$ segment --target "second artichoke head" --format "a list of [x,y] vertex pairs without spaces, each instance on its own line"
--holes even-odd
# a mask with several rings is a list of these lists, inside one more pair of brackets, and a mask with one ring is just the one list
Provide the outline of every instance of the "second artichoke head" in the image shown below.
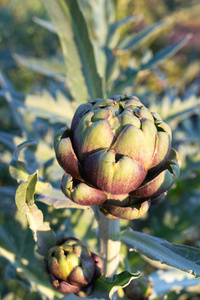
[[93,290],[94,286],[94,282],[102,275],[103,271],[103,262],[99,256],[91,251],[79,240],[73,237],[69,237],[65,238],[62,238],[58,240],[55,246],[49,249],[46,261],[47,272],[49,273],[51,283],[55,289],[64,294],[75,294],[80,297],[85,297],[88,295],[90,295]]

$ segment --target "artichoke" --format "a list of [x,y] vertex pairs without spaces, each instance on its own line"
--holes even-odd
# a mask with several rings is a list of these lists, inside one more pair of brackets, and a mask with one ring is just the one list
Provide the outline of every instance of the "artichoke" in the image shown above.
[[133,300],[148,300],[153,291],[153,284],[151,280],[146,276],[141,276],[136,280],[132,280],[129,285],[127,285],[124,289],[124,291],[128,299]]
[[137,97],[118,96],[114,96],[107,99],[96,99],[84,104],[80,105],[76,111],[72,121],[71,129],[67,128],[61,129],[57,134],[55,140],[55,150],[57,159],[60,165],[66,172],[62,178],[61,189],[66,196],[76,203],[82,205],[98,205],[101,211],[110,218],[116,219],[120,218],[129,220],[136,219],[144,215],[152,204],[154,205],[162,201],[165,197],[166,193],[179,176],[179,166],[177,160],[177,153],[171,146],[171,130],[169,126],[163,122],[159,114],[151,112],[143,105]]
[[46,262],[47,270],[50,275],[50,280],[52,285],[60,292],[64,294],[75,294],[80,297],[84,297],[88,295],[92,292],[95,280],[99,278],[103,272],[103,263],[99,256],[89,250],[81,241],[77,239],[72,237],[62,238],[58,240],[55,246],[49,249]]

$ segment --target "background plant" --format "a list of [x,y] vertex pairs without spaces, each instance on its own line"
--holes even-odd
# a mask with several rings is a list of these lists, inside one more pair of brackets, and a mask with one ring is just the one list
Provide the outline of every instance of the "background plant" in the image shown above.
[[[121,228],[125,229],[128,225],[133,228],[158,237],[164,238],[173,243],[182,243],[198,247],[199,243],[199,174],[199,84],[197,80],[186,86],[185,82],[179,89],[169,86],[165,71],[169,63],[163,64],[163,59],[172,55],[184,45],[189,37],[153,56],[155,39],[159,40],[162,31],[170,25],[162,22],[142,31],[136,37],[132,34],[128,38],[122,30],[129,23],[129,30],[136,27],[139,18],[134,16],[116,24],[115,7],[111,1],[106,1],[107,8],[103,1],[91,1],[89,6],[87,1],[80,1],[78,6],[73,11],[79,12],[79,22],[74,22],[77,27],[85,28],[83,44],[80,39],[78,46],[71,41],[73,47],[87,49],[81,57],[72,60],[83,65],[84,73],[76,73],[69,63],[70,59],[65,51],[65,37],[60,26],[70,21],[63,13],[58,18],[50,12],[54,26],[50,23],[35,19],[42,27],[31,22],[32,28],[36,28],[41,35],[41,49],[36,39],[38,52],[33,53],[40,59],[25,56],[24,50],[18,51],[15,57],[19,63],[29,67],[40,75],[18,67],[18,77],[12,69],[2,64],[3,69],[15,84],[15,88],[2,72],[1,77],[1,131],[0,135],[1,145],[1,238],[1,272],[4,279],[1,283],[1,299],[12,299],[17,296],[20,300],[27,296],[31,299],[53,299],[60,296],[52,290],[41,269],[35,263],[33,250],[35,245],[25,217],[15,208],[14,197],[17,186],[16,182],[9,176],[8,165],[15,150],[10,167],[10,175],[19,182],[27,182],[29,174],[33,173],[38,169],[39,181],[36,185],[37,206],[43,211],[45,221],[49,222],[57,237],[74,235],[98,252],[98,248],[95,231],[96,223],[94,216],[90,211],[71,208],[59,188],[62,172],[55,161],[52,144],[54,133],[63,125],[70,124],[73,113],[77,105],[92,97],[101,97],[119,92],[134,93],[153,110],[157,111],[172,128],[174,145],[179,152],[182,164],[181,176],[176,186],[170,192],[166,201],[150,211],[144,220],[140,220],[129,223],[125,221],[121,222]],[[182,289],[181,293],[189,299],[198,294],[198,280],[174,269],[160,270],[163,266],[132,252],[128,252],[127,248],[122,246],[120,271],[125,270],[132,272],[139,270],[146,274],[151,274],[154,284],[154,293],[160,295],[169,293],[169,299],[178,299],[176,293],[170,289],[178,282]],[[55,30],[60,37],[64,56],[62,56]],[[48,17],[38,9],[35,13],[37,17]],[[42,55],[44,44],[51,58],[46,59],[46,52]],[[173,285],[167,284],[167,275],[174,279]],[[73,84],[73,78],[79,78],[80,86]],[[32,94],[26,95],[21,92],[28,91],[32,85]],[[102,11],[101,17],[96,18],[96,11]],[[107,19],[103,18],[105,11],[110,12]],[[155,96],[155,86],[161,87]],[[4,6],[4,13],[9,11],[8,6]],[[15,147],[28,140],[30,141],[17,148]],[[56,6],[65,2],[54,1]],[[143,250],[136,245],[138,250],[147,255]],[[154,77],[153,87],[149,80]],[[93,59],[88,61],[88,52]],[[179,83],[178,77],[173,83]],[[10,19],[15,20],[9,12]],[[22,42],[24,49],[28,46]],[[72,21],[77,16],[72,15]],[[45,31],[44,27],[52,31]],[[146,71],[149,75],[145,78]],[[162,62],[162,68],[158,63]],[[83,89],[80,96],[80,88]],[[132,84],[137,82],[141,85]]]

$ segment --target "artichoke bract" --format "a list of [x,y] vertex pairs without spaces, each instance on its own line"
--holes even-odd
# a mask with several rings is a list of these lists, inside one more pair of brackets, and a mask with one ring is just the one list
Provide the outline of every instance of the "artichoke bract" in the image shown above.
[[100,257],[96,254],[92,252],[79,240],[73,237],[69,237],[67,238],[62,238],[58,240],[55,246],[49,249],[46,261],[47,270],[50,275],[50,281],[54,288],[60,292],[64,294],[75,294],[80,297],[85,297],[91,293],[93,289],[94,285],[94,281],[100,277],[103,272],[103,263]]
[[177,154],[175,150],[171,147],[171,129],[161,118],[157,113],[150,112],[140,101],[137,97],[118,96],[114,96],[107,99],[96,99],[84,104],[80,105],[76,111],[72,121],[71,129],[67,128],[62,128],[57,134],[55,140],[55,150],[57,159],[60,165],[66,172],[62,178],[61,189],[66,196],[76,203],[82,205],[98,205],[101,211],[110,218],[136,219],[144,215],[152,204],[154,205],[162,201],[165,197],[166,193],[179,176],[179,168]]

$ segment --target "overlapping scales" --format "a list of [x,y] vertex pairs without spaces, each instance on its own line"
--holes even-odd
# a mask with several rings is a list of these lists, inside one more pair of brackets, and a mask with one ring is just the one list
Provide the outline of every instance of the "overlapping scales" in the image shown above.
[[114,218],[133,219],[138,218],[145,214],[151,205],[158,203],[163,200],[168,190],[177,179],[179,175],[178,159],[175,150],[171,148],[171,130],[167,124],[163,122],[160,116],[156,113],[150,112],[136,97],[118,96],[114,96],[108,99],[97,99],[93,100],[88,103],[80,105],[76,112],[72,121],[71,129],[61,130],[57,135],[55,141],[55,149],[57,160],[66,173],[63,177],[62,182],[62,190],[64,194],[77,204],[86,205],[98,205],[103,212],[109,217]]

